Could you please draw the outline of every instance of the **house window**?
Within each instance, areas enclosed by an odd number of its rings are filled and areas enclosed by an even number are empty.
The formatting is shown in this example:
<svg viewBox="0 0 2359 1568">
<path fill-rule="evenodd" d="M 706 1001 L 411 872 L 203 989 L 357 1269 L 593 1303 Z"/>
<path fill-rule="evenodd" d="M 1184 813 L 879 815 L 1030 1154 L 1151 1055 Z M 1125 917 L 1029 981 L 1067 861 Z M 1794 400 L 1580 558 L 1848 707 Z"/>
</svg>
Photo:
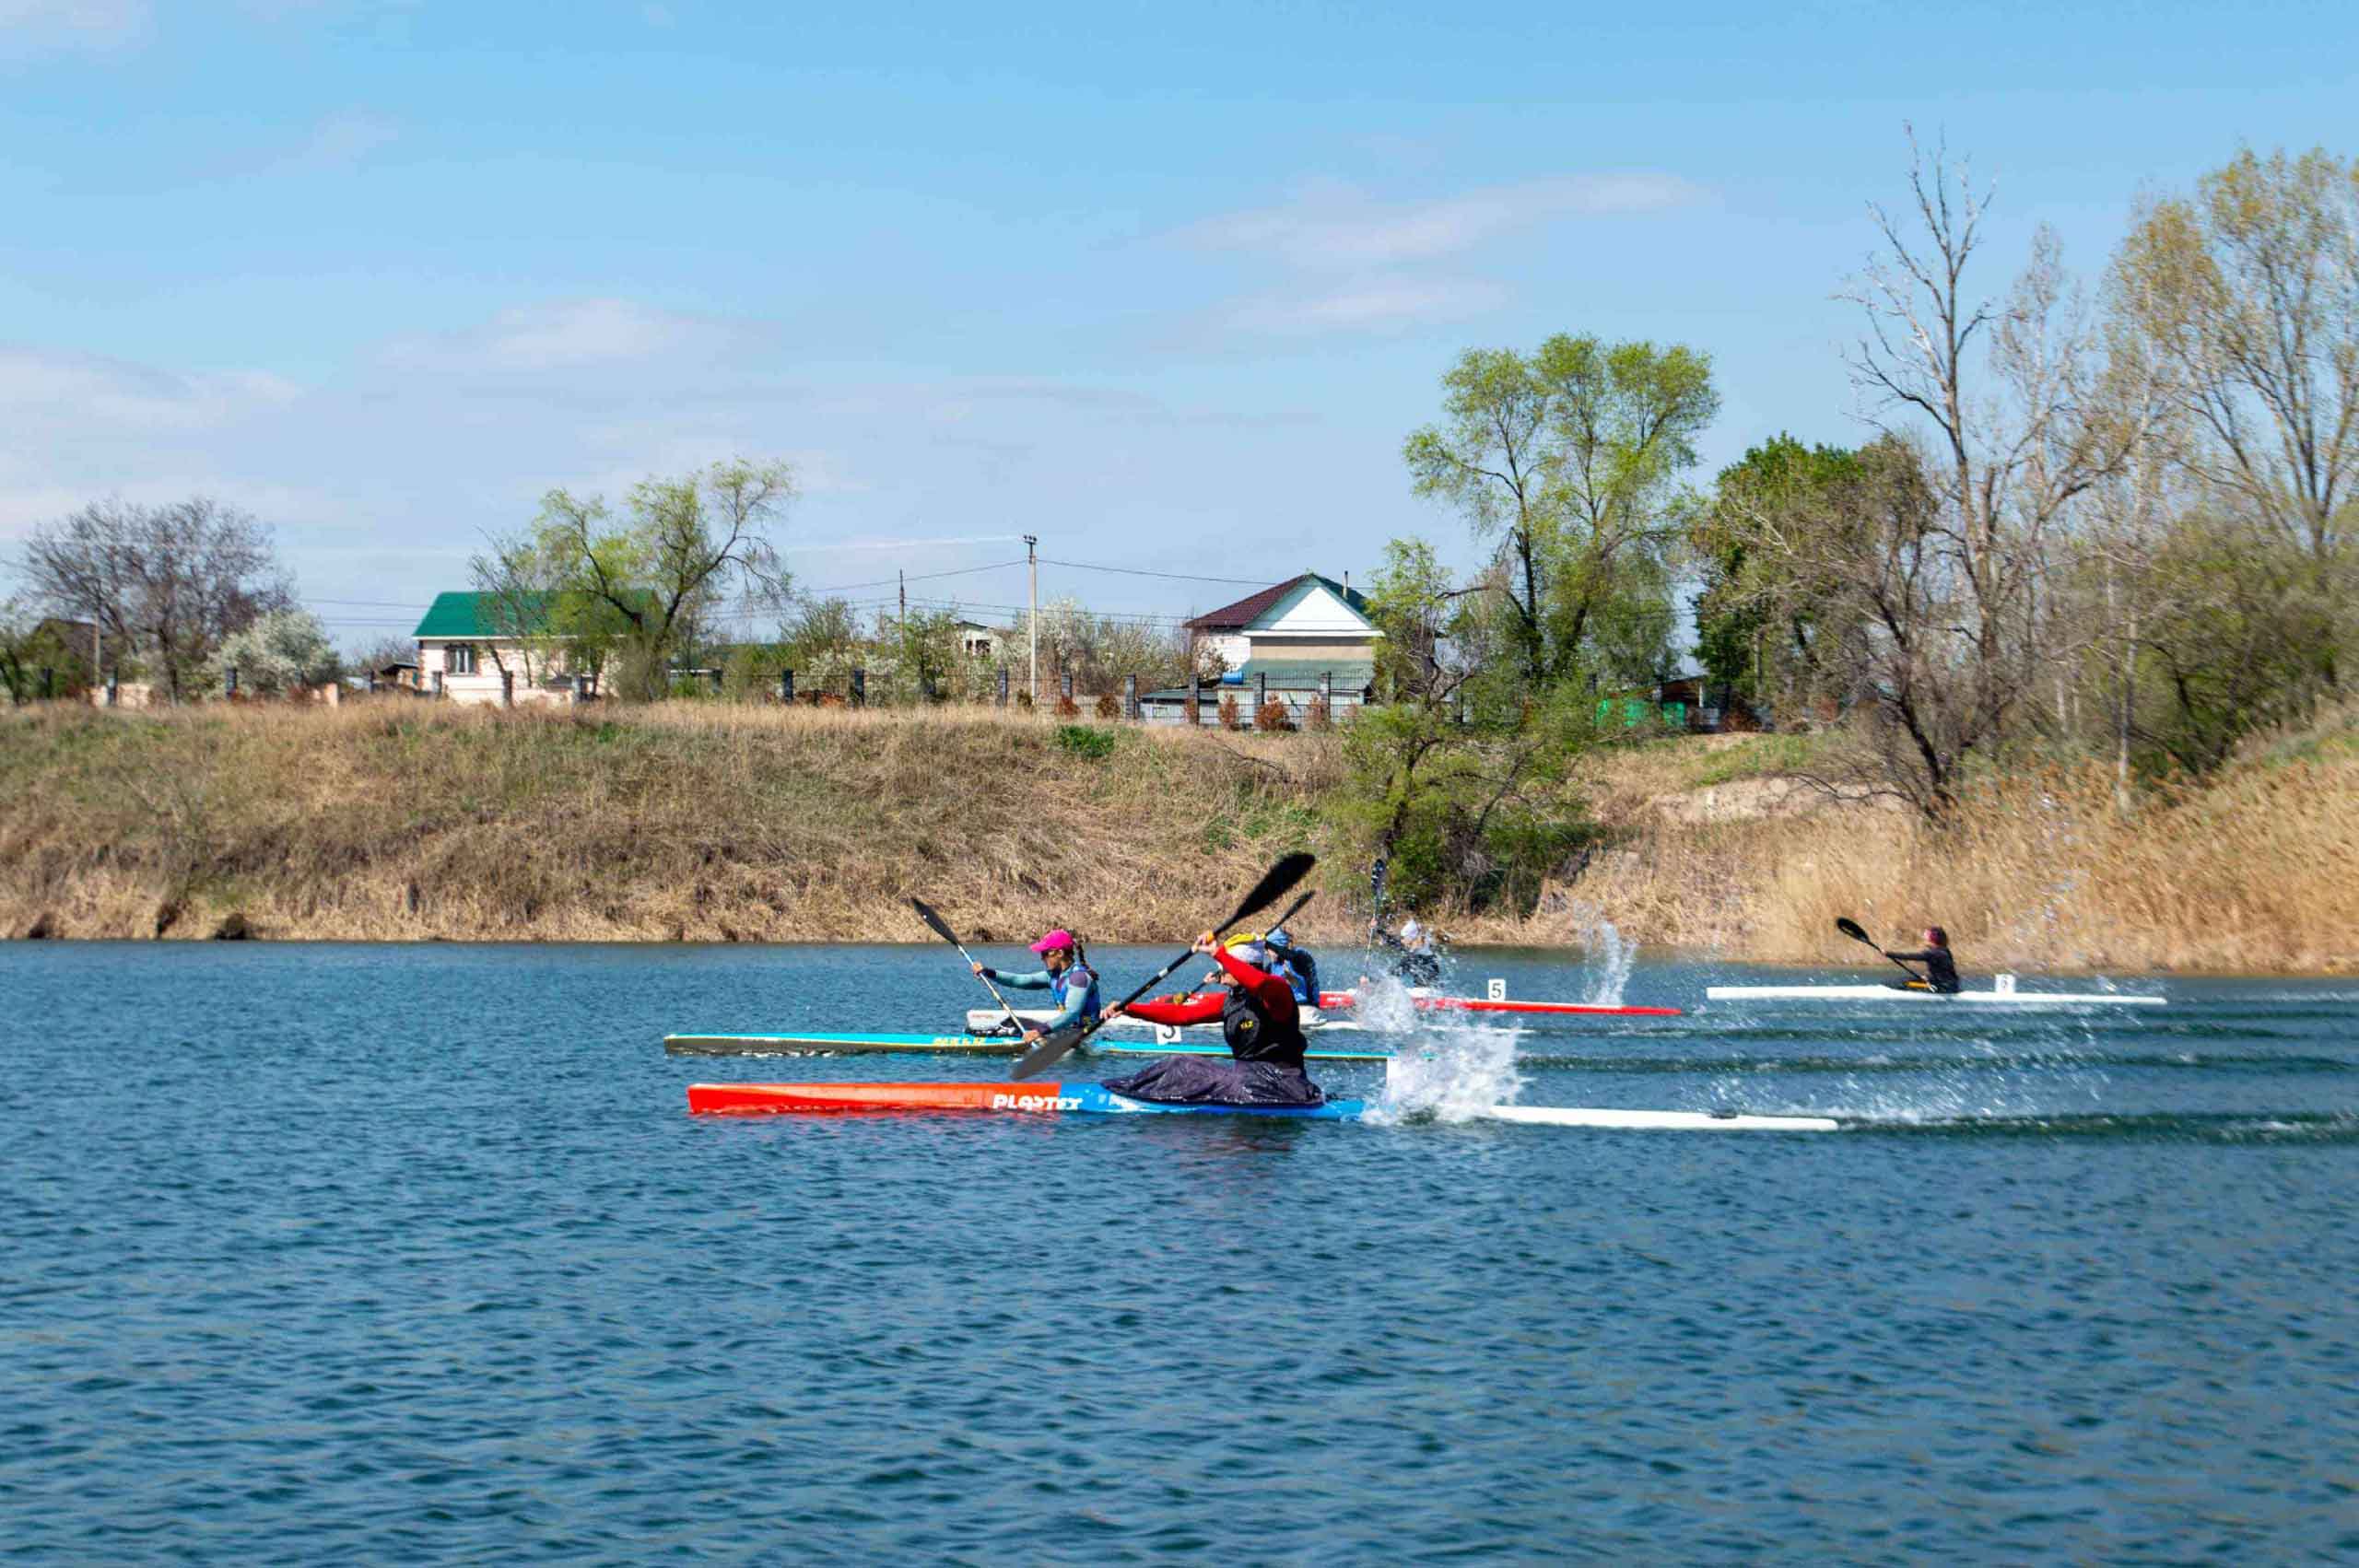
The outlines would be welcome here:
<svg viewBox="0 0 2359 1568">
<path fill-rule="evenodd" d="M 447 649 L 447 663 L 450 673 L 457 674 L 474 674 L 476 671 L 476 650 L 470 645 L 452 645 Z"/>
</svg>

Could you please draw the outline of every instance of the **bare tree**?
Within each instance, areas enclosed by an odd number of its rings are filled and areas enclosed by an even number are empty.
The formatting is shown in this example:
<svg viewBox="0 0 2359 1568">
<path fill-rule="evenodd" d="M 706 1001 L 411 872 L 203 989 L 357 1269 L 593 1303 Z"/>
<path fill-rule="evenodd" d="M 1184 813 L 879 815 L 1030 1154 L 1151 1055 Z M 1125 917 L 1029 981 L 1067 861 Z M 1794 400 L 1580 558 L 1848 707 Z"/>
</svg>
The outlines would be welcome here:
<svg viewBox="0 0 2359 1568">
<path fill-rule="evenodd" d="M 205 664 L 224 637 L 269 611 L 293 607 L 293 593 L 275 556 L 267 528 L 242 511 L 201 497 L 161 507 L 111 499 L 91 503 L 60 521 L 35 529 L 28 543 L 27 575 L 33 591 L 52 610 L 97 622 L 112 648 L 132 649 L 176 702 L 196 691 Z"/>
</svg>

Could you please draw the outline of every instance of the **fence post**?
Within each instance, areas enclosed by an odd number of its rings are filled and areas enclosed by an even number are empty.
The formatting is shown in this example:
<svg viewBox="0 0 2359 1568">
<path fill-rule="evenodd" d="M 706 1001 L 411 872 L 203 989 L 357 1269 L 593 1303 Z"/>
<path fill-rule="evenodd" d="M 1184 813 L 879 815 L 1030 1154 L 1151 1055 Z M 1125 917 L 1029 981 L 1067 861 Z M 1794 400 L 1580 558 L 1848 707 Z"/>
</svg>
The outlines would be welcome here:
<svg viewBox="0 0 2359 1568">
<path fill-rule="evenodd" d="M 117 706 L 119 701 L 119 673 L 111 671 L 108 674 L 105 685 L 105 706 L 111 708 Z"/>
<path fill-rule="evenodd" d="M 572 705 L 579 706 L 587 700 L 587 674 L 576 672 L 569 676 L 569 683 Z"/>
<path fill-rule="evenodd" d="M 781 669 L 779 689 L 779 697 L 781 704 L 791 706 L 794 701 L 794 671 L 791 668 Z"/>
<path fill-rule="evenodd" d="M 717 696 L 722 695 L 724 689 L 724 680 L 725 673 L 722 669 L 716 667 L 710 673 L 713 692 Z"/>
<path fill-rule="evenodd" d="M 997 672 L 996 689 L 996 706 L 1003 708 L 1007 708 L 1010 698 L 1010 673 L 1007 665 L 1002 664 Z"/>
<path fill-rule="evenodd" d="M 1187 722 L 1191 726 L 1201 725 L 1202 721 L 1202 679 L 1200 672 L 1191 671 L 1189 680 Z"/>
<path fill-rule="evenodd" d="M 1061 674 L 1060 687 L 1062 699 L 1069 704 L 1074 699 L 1074 676 L 1069 670 Z"/>
<path fill-rule="evenodd" d="M 231 698 L 236 697 L 238 687 L 238 670 L 235 665 L 227 666 L 226 673 L 225 696 Z"/>
<path fill-rule="evenodd" d="M 502 705 L 506 707 L 513 707 L 513 672 L 503 667 L 500 672 L 501 692 Z"/>
<path fill-rule="evenodd" d="M 1257 726 L 1261 710 L 1268 705 L 1268 677 L 1265 670 L 1256 673 L 1254 711 Z"/>
<path fill-rule="evenodd" d="M 1323 671 L 1320 676 L 1319 700 L 1330 724 L 1335 720 L 1332 698 L 1332 671 Z"/>
<path fill-rule="evenodd" d="M 445 680 L 444 672 L 439 669 L 431 673 L 431 692 L 434 698 L 440 699 L 445 694 Z"/>
<path fill-rule="evenodd" d="M 864 708 L 865 696 L 865 670 L 861 667 L 853 667 L 850 673 L 850 688 L 851 707 Z"/>
<path fill-rule="evenodd" d="M 53 693 L 53 669 L 44 666 L 41 671 L 41 695 L 44 701 L 52 699 Z"/>
<path fill-rule="evenodd" d="M 1136 722 L 1141 718 L 1138 690 L 1138 678 L 1134 673 L 1124 677 L 1123 714 L 1126 720 Z"/>
</svg>

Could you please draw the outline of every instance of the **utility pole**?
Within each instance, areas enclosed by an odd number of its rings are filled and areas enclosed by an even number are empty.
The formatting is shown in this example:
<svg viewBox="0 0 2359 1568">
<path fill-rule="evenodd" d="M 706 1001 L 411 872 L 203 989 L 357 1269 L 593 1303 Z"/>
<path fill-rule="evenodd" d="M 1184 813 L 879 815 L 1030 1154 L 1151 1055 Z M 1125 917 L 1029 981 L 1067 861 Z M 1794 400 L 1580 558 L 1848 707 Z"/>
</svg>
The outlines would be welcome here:
<svg viewBox="0 0 2359 1568">
<path fill-rule="evenodd" d="M 901 623 L 905 626 L 907 614 L 906 572 L 903 568 L 897 572 L 898 579 L 899 615 Z"/>
<path fill-rule="evenodd" d="M 1027 564 L 1029 579 L 1029 658 L 1030 669 L 1029 685 L 1033 702 L 1037 711 L 1039 699 L 1038 630 L 1038 610 L 1037 535 L 1022 536 L 1027 547 Z"/>
</svg>

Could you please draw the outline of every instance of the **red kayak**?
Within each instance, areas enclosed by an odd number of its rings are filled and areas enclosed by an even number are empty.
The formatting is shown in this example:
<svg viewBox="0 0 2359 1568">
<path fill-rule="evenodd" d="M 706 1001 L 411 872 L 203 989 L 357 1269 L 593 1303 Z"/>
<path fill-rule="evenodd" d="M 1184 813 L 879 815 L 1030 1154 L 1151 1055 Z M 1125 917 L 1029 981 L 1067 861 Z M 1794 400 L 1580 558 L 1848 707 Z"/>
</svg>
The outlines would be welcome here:
<svg viewBox="0 0 2359 1568">
<path fill-rule="evenodd" d="M 1682 1010 L 1676 1008 L 1522 1000 L 1519 1000 L 1445 996 L 1414 989 L 1410 994 L 1413 1006 L 1421 1011 L 1443 1011 L 1532 1015 L 1567 1015 L 1653 1017 L 1681 1016 Z M 1321 991 L 1320 1007 L 1326 1011 L 1350 1011 L 1356 1004 L 1356 994 L 1350 991 Z"/>
</svg>

